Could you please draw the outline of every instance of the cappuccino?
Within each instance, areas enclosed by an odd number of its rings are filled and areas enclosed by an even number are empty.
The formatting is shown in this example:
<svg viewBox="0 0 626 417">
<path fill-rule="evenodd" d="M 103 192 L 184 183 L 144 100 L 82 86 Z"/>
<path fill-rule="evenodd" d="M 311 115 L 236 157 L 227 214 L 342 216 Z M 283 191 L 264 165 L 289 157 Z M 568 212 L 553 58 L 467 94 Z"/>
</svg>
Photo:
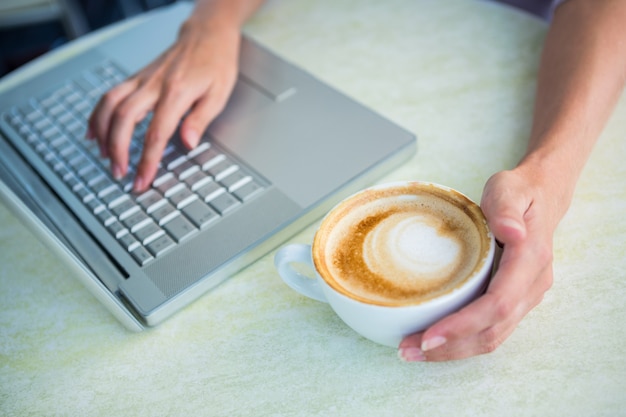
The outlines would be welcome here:
<svg viewBox="0 0 626 417">
<path fill-rule="evenodd" d="M 312 255 L 316 270 L 329 286 L 348 297 L 365 303 L 384 306 L 404 306 L 420 304 L 449 293 L 460 287 L 477 272 L 483 270 L 489 254 L 491 237 L 480 208 L 465 196 L 455 191 L 430 184 L 409 182 L 393 187 L 370 188 L 342 202 L 323 220 L 313 242 Z"/>
</svg>

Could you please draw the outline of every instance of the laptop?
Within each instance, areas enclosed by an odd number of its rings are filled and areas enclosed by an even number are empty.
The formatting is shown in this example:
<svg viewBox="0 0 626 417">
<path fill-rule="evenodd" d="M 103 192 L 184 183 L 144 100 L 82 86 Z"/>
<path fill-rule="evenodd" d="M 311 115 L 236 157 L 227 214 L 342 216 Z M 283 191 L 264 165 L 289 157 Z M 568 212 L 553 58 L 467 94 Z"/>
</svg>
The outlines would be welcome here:
<svg viewBox="0 0 626 417">
<path fill-rule="evenodd" d="M 239 78 L 227 106 L 206 131 L 198 148 L 185 150 L 176 134 L 169 142 L 152 188 L 139 196 L 132 192 L 132 167 L 141 153 L 142 140 L 149 118 L 136 126 L 130 151 L 131 174 L 118 182 L 110 174 L 107 160 L 101 159 L 94 143 L 84 139 L 87 118 L 101 94 L 157 57 L 176 37 L 178 27 L 191 12 L 192 3 L 182 2 L 147 13 L 137 24 L 118 31 L 93 48 L 78 53 L 0 91 L 0 198 L 8 206 L 127 328 L 138 331 L 158 324 L 319 218 L 343 197 L 363 188 L 411 157 L 417 148 L 415 136 L 277 56 L 245 35 L 242 41 Z"/>
</svg>

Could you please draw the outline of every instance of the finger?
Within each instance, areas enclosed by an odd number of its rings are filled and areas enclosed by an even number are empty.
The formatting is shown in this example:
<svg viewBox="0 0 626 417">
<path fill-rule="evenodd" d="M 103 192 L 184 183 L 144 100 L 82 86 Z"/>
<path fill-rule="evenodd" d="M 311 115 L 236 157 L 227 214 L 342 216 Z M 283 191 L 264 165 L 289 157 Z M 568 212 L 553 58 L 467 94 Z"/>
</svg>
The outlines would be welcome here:
<svg viewBox="0 0 626 417">
<path fill-rule="evenodd" d="M 509 337 L 523 317 L 543 300 L 545 291 L 538 285 L 533 296 L 533 301 L 529 302 L 526 309 L 519 311 L 519 315 L 511 317 L 507 320 L 489 327 L 477 334 L 473 334 L 465 338 L 442 343 L 438 346 L 427 350 L 423 350 L 424 332 L 411 335 L 402 340 L 398 349 L 398 357 L 406 362 L 423 361 L 441 361 L 458 360 L 492 352 L 497 348 Z M 550 281 L 549 278 L 541 281 Z"/>
<path fill-rule="evenodd" d="M 479 333 L 464 339 L 458 340 L 442 345 L 438 348 L 424 352 L 424 360 L 433 362 L 459 360 L 479 355 L 490 353 L 500 346 L 511 334 L 517 326 L 517 321 L 511 320 L 497 324 Z"/>
<path fill-rule="evenodd" d="M 175 131 L 180 121 L 184 114 L 195 100 L 194 92 L 189 88 L 185 88 L 173 78 L 167 81 L 167 85 L 163 92 L 162 96 L 158 101 L 155 106 L 152 120 L 145 135 L 143 150 L 141 158 L 137 168 L 137 173 L 135 178 L 134 187 L 135 191 L 140 192 L 145 190 L 153 180 L 167 143 Z"/>
<path fill-rule="evenodd" d="M 520 322 L 526 314 L 534 308 L 543 300 L 545 292 L 540 285 L 536 285 L 534 289 L 527 296 L 526 308 L 519 309 L 517 314 L 502 322 L 496 324 L 475 335 L 472 335 L 467 338 L 446 343 L 437 348 L 422 353 L 424 361 L 442 361 L 457 360 L 493 352 L 504 343 L 515 330 Z M 537 281 L 540 282 L 551 281 L 551 276 Z"/>
<path fill-rule="evenodd" d="M 190 149 L 193 149 L 199 142 L 202 134 L 207 128 L 211 121 L 224 109 L 233 87 L 232 85 L 219 84 L 214 86 L 209 93 L 201 97 L 195 104 L 192 109 L 182 122 L 180 130 L 182 142 Z"/>
<path fill-rule="evenodd" d="M 545 291 L 545 285 L 536 285 L 538 279 L 546 273 L 546 262 L 538 259 L 540 255 L 534 254 L 533 243 L 519 247 L 509 247 L 504 250 L 499 268 L 493 278 L 486 293 L 459 311 L 448 316 L 431 327 L 423 335 L 422 349 L 426 351 L 437 348 L 443 344 L 471 337 L 510 319 L 518 320 L 532 308 L 528 305 Z M 500 342 L 494 333 L 492 344 Z"/>
<path fill-rule="evenodd" d="M 489 180 L 486 184 L 481 202 L 481 208 L 495 237 L 502 243 L 520 242 L 526 237 L 526 229 L 524 216 L 532 205 L 532 201 L 518 190 L 510 185 L 517 183 L 510 172 L 501 172 Z"/>
<path fill-rule="evenodd" d="M 128 167 L 128 151 L 133 132 L 137 123 L 142 120 L 154 105 L 157 95 L 153 89 L 143 88 L 131 94 L 117 106 L 113 113 L 107 139 L 105 145 L 111 161 L 111 170 L 114 177 L 119 179 L 126 175 Z"/>
<path fill-rule="evenodd" d="M 424 351 L 421 349 L 423 333 L 420 332 L 406 337 L 402 340 L 398 347 L 398 357 L 403 360 L 408 362 L 425 361 L 426 357 Z"/>
<path fill-rule="evenodd" d="M 90 116 L 88 123 L 88 137 L 97 139 L 103 157 L 107 157 L 106 142 L 109 135 L 109 129 L 113 113 L 118 104 L 128 97 L 135 89 L 137 84 L 135 80 L 128 80 L 118 85 L 102 96 L 94 108 Z"/>
</svg>

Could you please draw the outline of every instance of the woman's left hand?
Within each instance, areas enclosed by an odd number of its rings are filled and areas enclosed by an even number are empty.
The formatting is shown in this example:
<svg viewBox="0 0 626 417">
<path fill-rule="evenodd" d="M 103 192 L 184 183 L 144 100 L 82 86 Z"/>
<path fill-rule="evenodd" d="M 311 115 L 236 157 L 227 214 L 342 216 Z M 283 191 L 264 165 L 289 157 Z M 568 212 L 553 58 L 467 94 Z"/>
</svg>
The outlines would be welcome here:
<svg viewBox="0 0 626 417">
<path fill-rule="evenodd" d="M 437 322 L 425 331 L 406 337 L 399 346 L 399 356 L 406 361 L 441 361 L 461 359 L 490 352 L 502 344 L 528 312 L 541 302 L 546 291 L 551 287 L 552 281 L 553 234 L 562 212 L 560 203 L 551 192 L 550 179 L 542 178 L 531 170 L 518 167 L 511 171 L 500 172 L 490 178 L 484 189 L 481 206 L 494 236 L 503 247 L 499 265 L 485 293 L 467 306 Z"/>
</svg>

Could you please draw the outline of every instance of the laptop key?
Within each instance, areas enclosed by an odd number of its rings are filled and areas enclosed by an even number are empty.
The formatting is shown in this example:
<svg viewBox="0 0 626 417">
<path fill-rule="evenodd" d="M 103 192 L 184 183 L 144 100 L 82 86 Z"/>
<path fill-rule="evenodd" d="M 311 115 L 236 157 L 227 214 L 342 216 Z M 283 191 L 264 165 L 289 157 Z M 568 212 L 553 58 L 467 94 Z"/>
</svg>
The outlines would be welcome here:
<svg viewBox="0 0 626 417">
<path fill-rule="evenodd" d="M 59 170 L 61 166 L 65 166 L 65 165 L 57 156 L 52 153 L 43 158 L 53 170 L 57 171 Z"/>
<path fill-rule="evenodd" d="M 99 171 L 94 169 L 85 174 L 81 177 L 92 189 L 96 194 L 99 194 L 115 184 L 107 177 Z"/>
<path fill-rule="evenodd" d="M 117 181 L 118 185 L 122 188 L 123 191 L 127 193 L 131 192 L 134 184 L 134 174 L 133 176 L 131 167 L 129 167 L 129 171 L 126 176 L 125 176 L 121 179 Z M 109 162 L 108 159 L 106 165 L 108 170 L 109 169 L 108 164 L 109 166 Z"/>
<path fill-rule="evenodd" d="M 118 218 L 123 219 L 131 215 L 135 212 L 139 210 L 139 206 L 129 198 L 127 198 L 119 203 L 119 204 L 112 208 L 112 210 Z"/>
<path fill-rule="evenodd" d="M 224 155 L 219 153 L 213 149 L 210 148 L 202 152 L 194 157 L 193 160 L 200 166 L 202 170 L 206 170 L 225 159 Z"/>
<path fill-rule="evenodd" d="M 153 221 L 142 211 L 137 211 L 125 219 L 124 218 L 123 222 L 130 231 L 134 233 L 141 228 Z"/>
<path fill-rule="evenodd" d="M 213 221 L 218 219 L 219 217 L 217 213 L 204 203 L 198 200 L 196 200 L 181 210 L 197 227 L 202 228 L 206 226 Z"/>
<path fill-rule="evenodd" d="M 181 187 L 175 192 L 169 196 L 169 200 L 179 209 L 181 209 L 192 202 L 198 199 L 198 196 L 190 191 L 189 189 L 183 186 Z"/>
<path fill-rule="evenodd" d="M 176 149 L 174 151 L 167 154 L 162 157 L 161 164 L 169 170 L 172 170 L 181 164 L 187 161 L 187 157 L 181 153 Z"/>
<path fill-rule="evenodd" d="M 66 183 L 71 190 L 73 191 L 78 185 L 82 185 L 82 184 L 78 178 L 75 175 L 71 174 L 67 177 L 66 182 Z"/>
<path fill-rule="evenodd" d="M 112 210 L 120 205 L 127 204 L 129 201 L 135 204 L 131 197 L 127 194 L 120 191 L 119 195 L 117 191 L 106 195 L 103 199 L 104 202 L 107 203 L 108 207 Z"/>
<path fill-rule="evenodd" d="M 206 150 L 210 148 L 210 144 L 207 142 L 201 142 L 200 144 L 193 149 L 188 152 L 187 155 L 188 158 L 193 158 Z"/>
<path fill-rule="evenodd" d="M 231 192 L 242 186 L 246 183 L 253 179 L 241 170 L 238 169 L 236 170 L 220 180 L 220 183 L 223 185 Z"/>
<path fill-rule="evenodd" d="M 128 195 L 121 190 L 118 185 L 114 184 L 98 193 L 98 196 L 108 205 L 117 200 L 121 198 L 128 198 Z"/>
<path fill-rule="evenodd" d="M 167 180 L 163 183 L 156 187 L 160 193 L 167 197 L 177 191 L 180 187 L 184 187 L 184 184 L 180 183 L 176 178 L 172 177 Z"/>
<path fill-rule="evenodd" d="M 173 169 L 173 173 L 181 180 L 183 180 L 195 172 L 199 171 L 199 166 L 188 160 L 186 160 L 180 164 Z"/>
<path fill-rule="evenodd" d="M 141 246 L 140 245 L 139 241 L 131 234 L 129 233 L 125 233 L 119 237 L 118 238 L 119 243 L 121 244 L 123 248 L 130 252 L 139 246 Z"/>
<path fill-rule="evenodd" d="M 217 197 L 211 200 L 209 203 L 217 212 L 223 215 L 229 212 L 241 204 L 237 199 L 230 194 L 226 193 L 222 193 Z"/>
<path fill-rule="evenodd" d="M 62 135 L 50 141 L 50 146 L 56 150 L 58 153 L 62 150 L 67 146 L 71 144 L 68 138 Z"/>
<path fill-rule="evenodd" d="M 203 185 L 213 180 L 203 172 L 199 171 L 196 171 L 185 179 L 184 181 L 191 190 L 195 191 Z"/>
<path fill-rule="evenodd" d="M 232 193 L 243 202 L 247 201 L 255 195 L 263 190 L 263 189 L 259 184 L 254 181 L 250 181 L 238 188 Z"/>
<path fill-rule="evenodd" d="M 33 123 L 33 125 L 38 131 L 41 134 L 49 128 L 53 126 L 51 122 L 47 119 L 46 118 L 42 118 Z M 44 115 L 40 116 L 43 117 L 43 116 Z"/>
<path fill-rule="evenodd" d="M 225 159 L 220 162 L 207 170 L 208 173 L 217 181 L 219 181 L 238 170 L 238 166 L 228 159 Z"/>
<path fill-rule="evenodd" d="M 155 222 L 151 221 L 134 233 L 135 237 L 144 245 L 146 245 L 163 235 L 165 233 Z"/>
<path fill-rule="evenodd" d="M 205 184 L 196 190 L 196 193 L 206 202 L 212 199 L 225 192 L 225 189 L 215 182 L 211 181 Z"/>
<path fill-rule="evenodd" d="M 150 189 L 137 197 L 137 202 L 149 213 L 155 209 L 158 205 L 162 204 L 166 201 L 160 193 L 153 189 Z"/>
<path fill-rule="evenodd" d="M 108 226 L 117 220 L 108 209 L 102 209 L 96 213 L 96 215 L 103 225 Z"/>
<path fill-rule="evenodd" d="M 174 238 L 175 242 L 181 242 L 194 234 L 197 230 L 190 221 L 183 216 L 180 215 L 175 217 L 170 221 L 162 227 Z"/>
<path fill-rule="evenodd" d="M 147 245 L 148 250 L 156 257 L 160 256 L 164 253 L 169 249 L 175 245 L 175 242 L 168 236 L 164 234 Z"/>
<path fill-rule="evenodd" d="M 95 198 L 95 195 L 87 188 L 83 186 L 82 187 L 78 186 L 74 191 L 76 195 L 84 202 L 82 203 L 86 203 L 91 200 Z"/>
<path fill-rule="evenodd" d="M 150 214 L 158 224 L 162 226 L 173 219 L 175 217 L 181 215 L 170 203 L 166 202 L 166 203 L 161 205 L 157 208 Z"/>
<path fill-rule="evenodd" d="M 91 198 L 85 203 L 88 208 L 94 213 L 98 211 L 102 210 L 105 208 L 101 201 L 94 196 L 95 197 Z"/>
<path fill-rule="evenodd" d="M 148 250 L 142 246 L 139 246 L 135 248 L 135 249 L 131 251 L 131 255 L 140 266 L 143 266 L 150 261 L 153 257 L 149 251 L 148 253 Z"/>
<path fill-rule="evenodd" d="M 156 174 L 152 184 L 154 187 L 158 187 L 161 184 L 173 177 L 173 174 L 162 167 L 159 167 Z"/>
<path fill-rule="evenodd" d="M 108 224 L 107 228 L 113 236 L 117 239 L 118 239 L 129 232 L 127 230 L 118 220 L 114 220 Z"/>
<path fill-rule="evenodd" d="M 115 199 L 119 197 L 122 194 L 118 187 L 118 186 L 111 182 L 105 187 L 100 189 L 97 193 L 98 197 L 102 199 L 110 194 L 116 193 L 114 194 L 116 195 L 112 195 L 112 199 Z M 104 201 L 108 204 L 111 199 L 109 199 L 109 201 Z M 94 190 L 97 188 L 93 186 Z"/>
<path fill-rule="evenodd" d="M 74 171 L 78 172 L 86 168 L 87 167 L 92 165 L 92 162 L 85 157 L 84 156 L 80 156 L 71 161 L 70 161 L 69 165 L 74 169 Z"/>
</svg>

